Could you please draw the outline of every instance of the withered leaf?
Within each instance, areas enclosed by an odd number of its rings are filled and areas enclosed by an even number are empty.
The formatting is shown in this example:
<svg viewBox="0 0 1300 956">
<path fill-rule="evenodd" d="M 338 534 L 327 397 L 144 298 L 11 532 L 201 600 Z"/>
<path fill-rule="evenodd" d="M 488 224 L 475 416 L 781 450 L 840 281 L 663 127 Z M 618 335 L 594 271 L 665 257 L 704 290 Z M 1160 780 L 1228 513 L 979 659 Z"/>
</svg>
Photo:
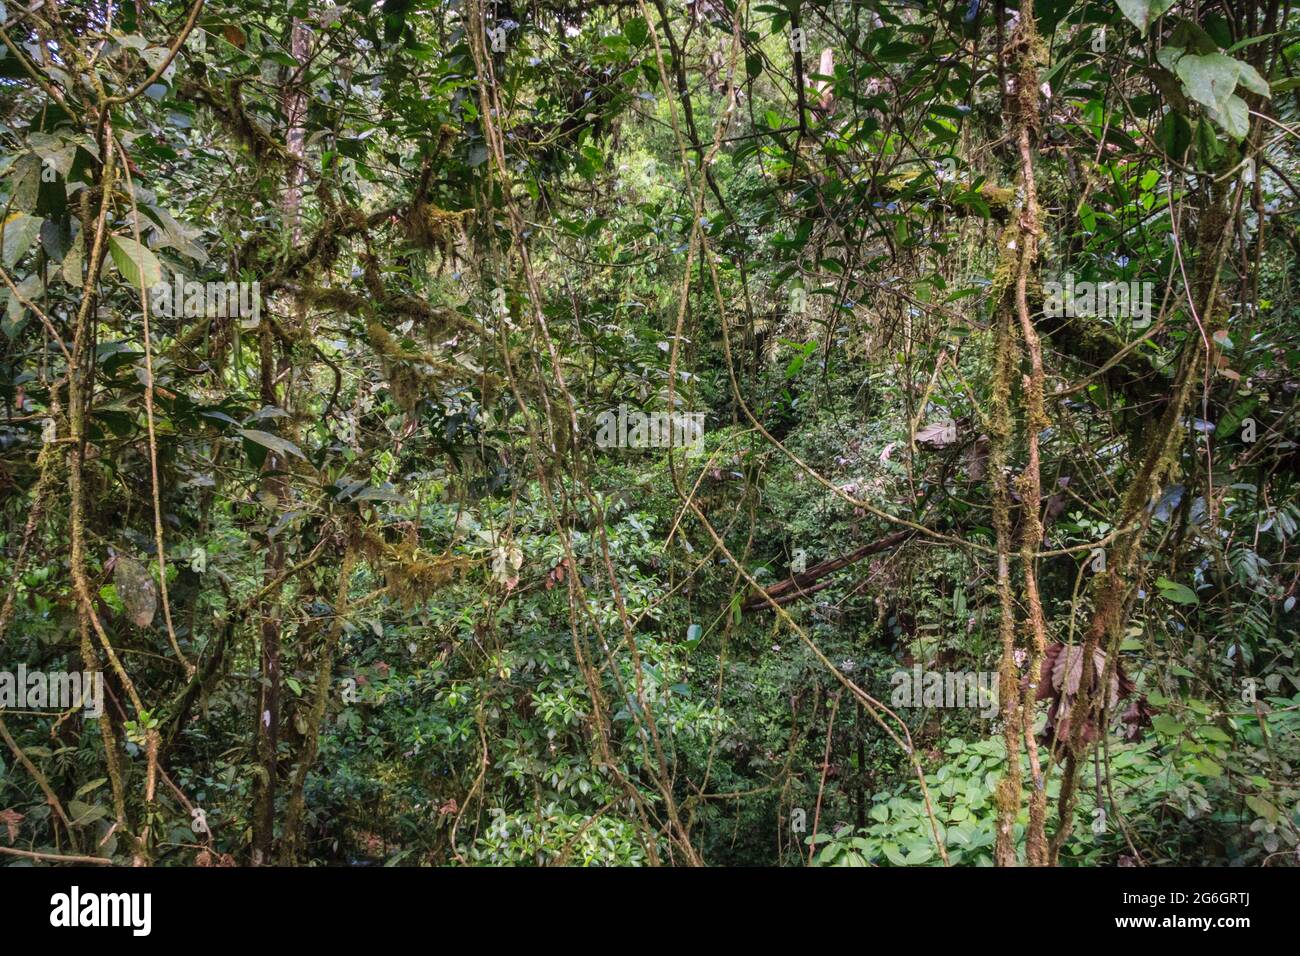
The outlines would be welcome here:
<svg viewBox="0 0 1300 956">
<path fill-rule="evenodd" d="M 24 815 L 13 809 L 7 809 L 0 812 L 0 823 L 3 823 L 7 829 L 8 838 L 8 842 L 11 846 L 17 837 L 19 823 L 24 819 Z"/>
<path fill-rule="evenodd" d="M 955 422 L 949 420 L 932 423 L 916 433 L 916 441 L 938 448 L 943 448 L 957 441 L 957 431 Z"/>
</svg>

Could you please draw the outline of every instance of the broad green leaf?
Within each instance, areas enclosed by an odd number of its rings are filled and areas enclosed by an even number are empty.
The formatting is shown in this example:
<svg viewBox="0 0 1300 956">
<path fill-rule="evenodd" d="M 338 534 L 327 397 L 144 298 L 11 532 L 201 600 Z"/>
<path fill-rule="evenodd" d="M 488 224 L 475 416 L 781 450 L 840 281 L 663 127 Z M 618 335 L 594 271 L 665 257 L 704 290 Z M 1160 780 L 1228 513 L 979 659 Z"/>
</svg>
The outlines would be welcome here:
<svg viewBox="0 0 1300 956">
<path fill-rule="evenodd" d="M 88 782 L 77 790 L 75 796 L 82 797 L 103 785 L 107 781 L 108 777 L 101 777 Z"/>
<path fill-rule="evenodd" d="M 61 262 L 65 257 L 71 243 L 70 221 L 65 217 L 63 220 L 47 219 L 42 223 L 40 230 L 41 244 L 50 262 Z"/>
<path fill-rule="evenodd" d="M 623 34 L 631 45 L 638 46 L 646 42 L 649 34 L 647 23 L 644 18 L 634 17 L 623 25 Z"/>
<path fill-rule="evenodd" d="M 1236 433 L 1244 419 L 1252 412 L 1259 402 L 1258 396 L 1250 396 L 1232 407 L 1217 423 L 1216 435 L 1228 435 Z"/>
<path fill-rule="evenodd" d="M 1207 757 L 1201 757 L 1196 759 L 1192 762 L 1194 766 L 1207 776 L 1214 778 L 1222 776 L 1223 770 L 1220 764 L 1213 760 Z"/>
<path fill-rule="evenodd" d="M 934 850 L 930 845 L 924 846 L 915 846 L 908 851 L 907 862 L 908 865 L 919 865 L 927 862 L 934 857 Z"/>
<path fill-rule="evenodd" d="M 159 206 L 148 206 L 145 211 L 158 226 L 162 236 L 161 240 L 156 242 L 157 248 L 161 249 L 169 247 L 202 264 L 207 261 L 207 252 L 193 240 L 199 233 L 198 229 L 181 224 L 165 209 Z"/>
<path fill-rule="evenodd" d="M 84 253 L 84 241 L 82 233 L 78 233 L 73 240 L 70 248 L 61 265 L 60 274 L 64 282 L 73 287 L 80 287 L 82 283 L 82 273 Z"/>
<path fill-rule="evenodd" d="M 1239 64 L 1239 82 L 1249 90 L 1267 98 L 1271 97 L 1269 83 L 1250 65 L 1240 61 L 1235 61 Z"/>
<path fill-rule="evenodd" d="M 1205 55 L 1186 54 L 1177 60 L 1176 72 L 1191 97 L 1204 105 L 1220 111 L 1224 110 L 1226 102 L 1233 92 L 1238 82 L 1240 64 L 1235 60 L 1220 53 L 1213 53 Z"/>
<path fill-rule="evenodd" d="M 251 429 L 240 429 L 239 434 L 246 439 L 283 455 L 294 455 L 306 461 L 306 455 L 293 443 L 277 435 L 263 431 Z"/>
<path fill-rule="evenodd" d="M 0 258 L 7 269 L 11 269 L 24 254 L 29 250 L 39 233 L 42 219 L 21 212 L 10 215 L 3 223 L 3 250 Z"/>
<path fill-rule="evenodd" d="M 1181 735 L 1185 728 L 1185 725 L 1166 714 L 1157 714 L 1152 721 L 1152 726 L 1155 731 L 1162 736 L 1175 737 Z"/>
<path fill-rule="evenodd" d="M 1192 139 L 1192 130 L 1185 117 L 1171 109 L 1164 117 L 1160 125 L 1157 135 L 1157 139 L 1163 149 L 1175 160 L 1181 160 L 1191 143 Z"/>
<path fill-rule="evenodd" d="M 1195 133 L 1195 138 L 1199 162 L 1204 168 L 1213 169 L 1217 167 L 1223 158 L 1226 148 L 1214 131 L 1213 125 L 1207 118 L 1203 118 L 1198 121 Z"/>
<path fill-rule="evenodd" d="M 127 281 L 136 289 L 148 290 L 162 281 L 161 264 L 150 250 L 131 238 L 112 234 L 109 238 L 109 251 L 115 265 Z"/>
<path fill-rule="evenodd" d="M 1254 795 L 1250 795 L 1245 798 L 1246 804 L 1259 816 L 1267 820 L 1271 823 L 1276 823 L 1279 817 L 1279 813 L 1276 807 L 1268 801 L 1260 797 Z"/>
<path fill-rule="evenodd" d="M 1209 115 L 1231 136 L 1236 140 L 1243 140 L 1249 131 L 1249 110 L 1247 104 L 1239 96 L 1233 95 L 1226 100 L 1223 109 L 1208 108 Z"/>
<path fill-rule="evenodd" d="M 901 853 L 896 845 L 892 843 L 885 843 L 882 848 L 885 855 L 891 863 L 900 866 L 904 866 L 908 865 L 908 859 Z"/>
<path fill-rule="evenodd" d="M 10 339 L 15 336 L 26 312 L 18 297 L 14 295 L 5 287 L 0 287 L 0 301 L 5 302 L 5 323 L 4 332 Z M 38 273 L 22 279 L 16 283 L 18 291 L 27 302 L 37 301 L 45 290 Z"/>
<path fill-rule="evenodd" d="M 1185 51 L 1183 48 L 1171 45 L 1167 45 L 1160 48 L 1156 53 L 1156 59 L 1158 63 L 1171 73 L 1176 71 L 1177 61 L 1184 55 Z"/>
<path fill-rule="evenodd" d="M 1174 0 L 1116 0 L 1117 5 L 1123 13 L 1139 30 L 1141 34 L 1145 35 L 1153 22 L 1173 5 Z"/>
<path fill-rule="evenodd" d="M 1193 590 L 1185 586 L 1162 577 L 1157 580 L 1156 584 L 1160 591 L 1162 596 L 1175 603 L 1188 605 L 1199 603 L 1199 599 Z"/>
<path fill-rule="evenodd" d="M 72 825 L 78 827 L 87 825 L 107 815 L 107 809 L 101 805 L 90 805 L 76 799 L 69 801 L 68 808 Z"/>
</svg>

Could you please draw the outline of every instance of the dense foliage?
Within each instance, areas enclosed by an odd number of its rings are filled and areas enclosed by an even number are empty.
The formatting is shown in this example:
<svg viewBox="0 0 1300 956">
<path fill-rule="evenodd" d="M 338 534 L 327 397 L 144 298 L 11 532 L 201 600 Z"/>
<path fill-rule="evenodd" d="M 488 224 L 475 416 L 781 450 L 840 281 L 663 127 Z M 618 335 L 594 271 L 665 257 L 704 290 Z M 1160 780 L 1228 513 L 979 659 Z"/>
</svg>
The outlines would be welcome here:
<svg viewBox="0 0 1300 956">
<path fill-rule="evenodd" d="M 0 859 L 19 865 L 84 857 L 135 864 L 1293 865 L 1300 861 L 1300 607 L 1298 456 L 1300 15 L 1280 0 L 760 0 L 280 0 L 9 2 L 0 5 L 0 279 Z M 102 705 L 28 693 L 47 674 L 102 675 Z"/>
</svg>

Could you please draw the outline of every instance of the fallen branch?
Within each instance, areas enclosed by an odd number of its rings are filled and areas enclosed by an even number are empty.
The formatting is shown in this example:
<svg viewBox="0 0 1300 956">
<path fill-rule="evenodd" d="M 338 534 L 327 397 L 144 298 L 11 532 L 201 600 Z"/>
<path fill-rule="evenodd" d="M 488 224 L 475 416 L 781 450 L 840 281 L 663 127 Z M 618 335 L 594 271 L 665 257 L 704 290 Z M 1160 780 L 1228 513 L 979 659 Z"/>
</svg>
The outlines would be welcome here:
<svg viewBox="0 0 1300 956">
<path fill-rule="evenodd" d="M 914 532 L 909 529 L 893 533 L 864 545 L 849 553 L 817 564 L 767 589 L 765 595 L 761 593 L 750 598 L 741 606 L 744 612 L 771 607 L 770 598 L 778 604 L 790 603 L 826 587 L 830 582 L 814 585 L 820 579 L 869 556 L 896 547 L 913 536 Z"/>
<path fill-rule="evenodd" d="M 0 853 L 31 859 L 61 863 L 111 865 L 115 863 L 112 859 L 98 857 L 78 855 L 63 855 L 21 850 L 0 845 Z"/>
</svg>

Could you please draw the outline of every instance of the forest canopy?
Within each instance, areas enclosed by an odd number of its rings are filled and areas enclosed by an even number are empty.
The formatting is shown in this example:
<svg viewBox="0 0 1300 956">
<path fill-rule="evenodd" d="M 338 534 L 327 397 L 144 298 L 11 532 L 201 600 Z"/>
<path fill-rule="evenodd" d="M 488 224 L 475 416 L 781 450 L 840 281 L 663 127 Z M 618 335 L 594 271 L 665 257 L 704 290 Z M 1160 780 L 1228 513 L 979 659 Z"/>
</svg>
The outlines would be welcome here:
<svg viewBox="0 0 1300 956">
<path fill-rule="evenodd" d="M 1300 390 L 1300 16 L 1287 0 L 349 0 L 4 0 L 0 29 L 0 863 L 191 866 L 279 865 L 1290 866 L 1300 864 L 1300 594 L 1297 394 Z"/>
</svg>

